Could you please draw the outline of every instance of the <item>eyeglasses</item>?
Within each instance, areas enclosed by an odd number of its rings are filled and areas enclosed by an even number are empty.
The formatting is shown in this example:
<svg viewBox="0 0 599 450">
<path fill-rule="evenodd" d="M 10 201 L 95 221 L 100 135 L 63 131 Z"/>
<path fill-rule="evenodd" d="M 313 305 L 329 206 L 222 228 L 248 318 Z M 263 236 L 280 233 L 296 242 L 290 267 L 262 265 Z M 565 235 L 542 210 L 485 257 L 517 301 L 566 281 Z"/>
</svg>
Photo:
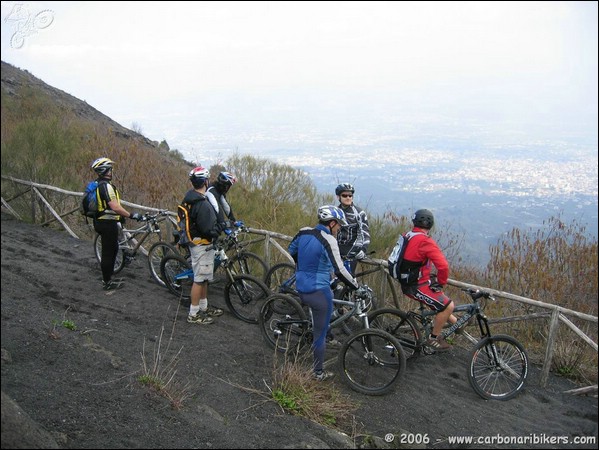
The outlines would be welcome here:
<svg viewBox="0 0 599 450">
<path fill-rule="evenodd" d="M 344 198 L 352 198 L 353 196 L 353 194 L 341 194 L 341 197 Z"/>
</svg>

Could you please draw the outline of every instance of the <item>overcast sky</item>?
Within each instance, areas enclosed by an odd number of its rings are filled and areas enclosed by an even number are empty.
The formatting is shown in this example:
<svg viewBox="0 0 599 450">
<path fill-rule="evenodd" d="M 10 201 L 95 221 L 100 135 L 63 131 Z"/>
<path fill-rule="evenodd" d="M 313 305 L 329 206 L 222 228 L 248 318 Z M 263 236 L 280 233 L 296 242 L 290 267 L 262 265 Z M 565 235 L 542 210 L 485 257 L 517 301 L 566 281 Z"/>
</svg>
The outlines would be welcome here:
<svg viewBox="0 0 599 450">
<path fill-rule="evenodd" d="M 404 99 L 407 108 L 426 102 L 430 106 L 458 103 L 466 115 L 511 114 L 533 122 L 539 117 L 593 124 L 595 136 L 597 119 L 598 21 L 597 2 L 274 2 L 22 2 L 2 1 L 2 60 L 26 70 L 51 85 L 76 96 L 128 127 L 138 117 L 146 117 L 148 105 L 162 105 L 164 113 L 172 106 L 207 96 L 229 96 L 244 92 L 286 92 L 378 93 Z M 152 136 L 152 130 L 144 129 L 152 140 L 169 136 Z M 291 100 L 287 93 L 280 106 Z"/>
</svg>

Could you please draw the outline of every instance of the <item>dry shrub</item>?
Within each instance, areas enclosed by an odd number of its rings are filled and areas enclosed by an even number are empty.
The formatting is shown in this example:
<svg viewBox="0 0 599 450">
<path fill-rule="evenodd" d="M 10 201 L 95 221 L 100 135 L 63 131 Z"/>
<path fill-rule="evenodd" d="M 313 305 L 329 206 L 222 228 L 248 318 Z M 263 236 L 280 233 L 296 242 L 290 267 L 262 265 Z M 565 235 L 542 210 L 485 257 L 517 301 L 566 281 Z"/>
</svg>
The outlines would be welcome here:
<svg viewBox="0 0 599 450">
<path fill-rule="evenodd" d="M 287 412 L 305 417 L 319 424 L 344 430 L 351 431 L 354 424 L 354 413 L 358 406 L 347 396 L 341 393 L 334 385 L 332 381 L 319 382 L 313 379 L 312 373 L 311 353 L 302 353 L 296 352 L 291 356 L 288 351 L 283 357 L 280 353 L 276 352 L 273 368 L 271 392 L 272 398 Z"/>
<path fill-rule="evenodd" d="M 159 337 L 155 344 L 151 359 L 146 356 L 145 337 L 142 350 L 142 373 L 138 378 L 139 382 L 153 389 L 161 395 L 168 399 L 173 409 L 180 409 L 184 401 L 192 395 L 191 390 L 191 384 L 188 382 L 183 382 L 176 378 L 177 372 L 177 367 L 182 347 L 173 355 L 169 357 L 170 340 L 163 352 L 162 345 L 162 341 L 164 330 L 164 325 L 161 329 Z"/>
</svg>

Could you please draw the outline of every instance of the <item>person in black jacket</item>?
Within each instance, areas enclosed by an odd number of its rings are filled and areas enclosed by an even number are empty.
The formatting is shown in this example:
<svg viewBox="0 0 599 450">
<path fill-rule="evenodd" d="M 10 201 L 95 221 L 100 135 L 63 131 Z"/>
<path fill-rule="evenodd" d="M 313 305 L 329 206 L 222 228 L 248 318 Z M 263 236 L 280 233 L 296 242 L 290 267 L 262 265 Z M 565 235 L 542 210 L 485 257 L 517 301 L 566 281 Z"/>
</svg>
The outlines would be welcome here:
<svg viewBox="0 0 599 450">
<path fill-rule="evenodd" d="M 370 242 L 370 238 L 368 218 L 366 212 L 353 203 L 353 198 L 355 191 L 354 186 L 349 183 L 343 183 L 336 186 L 335 193 L 339 198 L 339 203 L 338 207 L 344 212 L 348 225 L 342 228 L 338 234 L 337 238 L 341 255 L 346 261 L 346 266 L 354 276 L 358 261 L 365 258 L 367 254 Z"/>
<path fill-rule="evenodd" d="M 211 194 L 214 198 L 213 204 L 216 204 L 216 210 L 219 224 L 223 229 L 232 227 L 236 221 L 232 208 L 227 199 L 226 195 L 229 190 L 236 181 L 236 177 L 232 174 L 228 172 L 220 172 L 218 175 L 216 180 L 213 185 L 208 188 L 208 198 Z"/>
<path fill-rule="evenodd" d="M 190 230 L 194 245 L 189 247 L 191 255 L 194 275 L 194 281 L 191 291 L 191 303 L 187 323 L 208 324 L 213 323 L 213 318 L 223 314 L 223 310 L 208 305 L 208 284 L 213 278 L 215 250 L 212 245 L 212 241 L 217 239 L 222 229 L 218 224 L 216 211 L 205 195 L 208 187 L 209 171 L 203 167 L 199 166 L 191 170 L 189 178 L 193 186 L 185 195 L 182 203 L 191 204 L 190 221 Z"/>
</svg>

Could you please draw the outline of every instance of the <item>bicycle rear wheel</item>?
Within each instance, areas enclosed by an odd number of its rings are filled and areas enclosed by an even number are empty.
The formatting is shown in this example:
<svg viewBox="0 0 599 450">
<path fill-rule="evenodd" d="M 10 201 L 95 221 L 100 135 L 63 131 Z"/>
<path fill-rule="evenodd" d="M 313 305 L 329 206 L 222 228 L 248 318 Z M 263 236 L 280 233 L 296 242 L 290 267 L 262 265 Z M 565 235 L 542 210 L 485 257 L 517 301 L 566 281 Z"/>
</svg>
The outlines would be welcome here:
<svg viewBox="0 0 599 450">
<path fill-rule="evenodd" d="M 179 253 L 176 247 L 168 242 L 160 241 L 154 244 L 153 244 L 148 253 L 148 265 L 152 278 L 159 284 L 164 287 L 167 287 L 161 275 L 160 266 L 163 258 L 168 254 L 177 254 Z"/>
<path fill-rule="evenodd" d="M 233 275 L 233 280 L 229 279 L 224 289 L 224 296 L 226 304 L 232 313 L 238 318 L 249 323 L 258 323 L 260 310 L 266 298 L 270 295 L 270 291 L 261 280 L 253 276 L 241 274 L 243 275 Z"/>
<path fill-rule="evenodd" d="M 296 351 L 303 345 L 308 328 L 308 323 L 305 312 L 298 301 L 291 296 L 279 293 L 270 295 L 260 310 L 259 323 L 263 337 L 270 346 L 281 352 Z"/>
<path fill-rule="evenodd" d="M 399 342 L 390 334 L 378 329 L 365 329 L 352 335 L 343 345 L 338 356 L 338 362 L 341 376 L 351 389 L 367 395 L 383 395 L 391 391 L 404 372 L 406 363 L 405 354 Z"/>
<path fill-rule="evenodd" d="M 413 319 L 406 312 L 393 308 L 386 308 L 370 312 L 368 316 L 370 327 L 375 329 L 379 329 L 387 332 L 397 339 L 402 346 L 407 359 L 418 356 L 420 350 L 421 334 L 417 325 Z"/>
<path fill-rule="evenodd" d="M 179 254 L 169 253 L 162 260 L 160 269 L 162 278 L 170 292 L 179 298 L 182 306 L 189 306 L 190 302 L 191 288 L 193 284 L 193 270 L 191 264 Z"/>
<path fill-rule="evenodd" d="M 514 397 L 524 386 L 528 372 L 528 360 L 526 352 L 521 344 L 513 337 L 506 335 L 495 335 L 483 339 L 478 342 L 471 355 L 471 361 L 468 373 L 469 382 L 477 394 L 485 399 L 508 400 Z"/>
<path fill-rule="evenodd" d="M 124 251 L 119 248 L 116 256 L 113 273 L 115 274 L 119 272 L 124 268 L 125 264 Z M 94 245 L 95 255 L 97 260 L 101 265 L 102 255 L 102 237 L 100 234 L 96 234 L 94 241 Z"/>
</svg>

